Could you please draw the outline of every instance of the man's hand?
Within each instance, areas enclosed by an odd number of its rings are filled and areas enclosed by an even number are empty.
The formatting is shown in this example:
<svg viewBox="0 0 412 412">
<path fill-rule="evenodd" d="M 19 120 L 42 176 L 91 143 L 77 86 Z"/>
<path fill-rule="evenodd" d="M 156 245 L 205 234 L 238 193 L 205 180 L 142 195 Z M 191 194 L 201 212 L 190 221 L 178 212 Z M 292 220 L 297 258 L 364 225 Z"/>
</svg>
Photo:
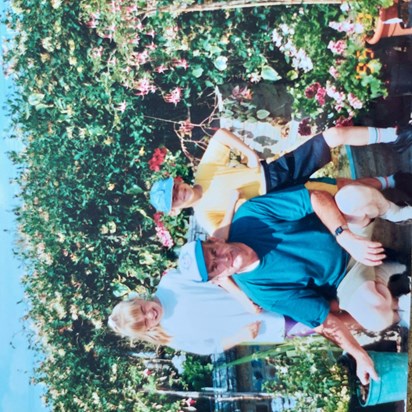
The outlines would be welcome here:
<svg viewBox="0 0 412 412">
<path fill-rule="evenodd" d="M 340 246 L 344 248 L 355 260 L 367 266 L 377 266 L 382 264 L 385 257 L 384 250 L 381 243 L 369 240 L 369 239 L 356 235 L 347 229 L 342 232 L 336 239 Z"/>
<path fill-rule="evenodd" d="M 380 379 L 374 367 L 374 362 L 366 352 L 361 354 L 356 359 L 356 372 L 358 377 L 363 385 L 369 384 L 371 378 L 376 381 Z"/>
</svg>

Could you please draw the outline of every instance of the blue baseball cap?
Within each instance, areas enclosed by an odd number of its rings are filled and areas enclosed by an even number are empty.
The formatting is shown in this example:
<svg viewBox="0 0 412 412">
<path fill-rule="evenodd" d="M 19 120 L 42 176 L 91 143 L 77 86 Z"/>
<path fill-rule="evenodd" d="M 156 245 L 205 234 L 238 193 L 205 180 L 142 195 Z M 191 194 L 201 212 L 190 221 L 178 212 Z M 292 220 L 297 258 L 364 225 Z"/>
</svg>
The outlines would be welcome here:
<svg viewBox="0 0 412 412">
<path fill-rule="evenodd" d="M 181 249 L 179 256 L 178 267 L 180 272 L 188 278 L 196 281 L 207 282 L 208 280 L 208 274 L 204 255 L 202 247 L 202 243 L 199 239 L 185 244 Z"/>
<path fill-rule="evenodd" d="M 150 191 L 150 202 L 154 207 L 158 211 L 165 213 L 169 213 L 172 208 L 172 200 L 174 180 L 171 176 L 167 179 L 163 179 L 158 181 L 154 183 Z"/>
</svg>

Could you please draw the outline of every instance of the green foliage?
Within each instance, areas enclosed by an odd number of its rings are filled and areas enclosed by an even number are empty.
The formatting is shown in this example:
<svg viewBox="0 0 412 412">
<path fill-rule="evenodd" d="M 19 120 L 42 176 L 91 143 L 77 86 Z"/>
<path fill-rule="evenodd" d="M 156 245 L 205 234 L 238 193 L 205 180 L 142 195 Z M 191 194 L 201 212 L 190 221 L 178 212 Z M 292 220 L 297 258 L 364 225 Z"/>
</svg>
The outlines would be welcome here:
<svg viewBox="0 0 412 412">
<path fill-rule="evenodd" d="M 127 411 L 178 410 L 179 402 L 158 400 L 154 391 L 165 383 L 165 377 L 157 374 L 146 376 L 144 361 L 129 356 L 130 348 L 108 331 L 106 324 L 111 308 L 131 291 L 152 292 L 166 269 L 175 265 L 176 253 L 185 240 L 188 219 L 186 213 L 175 217 L 157 215 L 148 202 L 148 192 L 154 180 L 168 176 L 191 179 L 192 171 L 180 149 L 187 155 L 187 150 L 177 133 L 191 117 L 191 110 L 199 106 L 212 111 L 214 102 L 209 93 L 215 86 L 235 82 L 293 82 L 298 118 L 304 114 L 334 120 L 342 113 L 330 104 L 320 107 L 304 97 L 304 90 L 312 82 L 325 78 L 332 56 L 321 43 L 333 35 L 328 22 L 339 17 L 339 9 L 331 6 L 300 8 L 256 8 L 181 14 L 172 11 L 193 4 L 193 0 L 133 1 L 80 0 L 72 1 L 13 0 L 4 21 L 16 35 L 6 45 L 4 53 L 4 72 L 14 78 L 15 90 L 9 101 L 9 113 L 12 123 L 9 136 L 22 142 L 25 150 L 9 155 L 18 168 L 21 206 L 16 209 L 19 237 L 18 253 L 26 263 L 26 274 L 23 279 L 30 305 L 28 316 L 33 326 L 33 346 L 46 355 L 36 371 L 35 381 L 46 384 L 45 402 L 57 411 Z M 311 73 L 295 67 L 293 57 L 275 45 L 272 29 L 290 21 L 295 25 L 294 41 L 316 64 Z M 361 56 L 375 73 L 340 80 L 347 93 L 351 90 L 365 90 L 359 97 L 364 105 L 374 96 L 380 95 L 379 62 Z M 269 112 L 244 102 L 246 106 L 238 114 L 269 121 Z M 196 363 L 193 357 L 193 371 L 207 371 L 211 366 Z M 348 73 L 356 62 L 347 60 L 341 65 Z M 147 351 L 155 348 L 140 346 Z"/>
<path fill-rule="evenodd" d="M 347 9 L 343 12 L 340 8 L 328 6 L 293 8 L 290 13 L 281 15 L 282 23 L 273 30 L 273 40 L 280 49 L 284 51 L 286 60 L 292 66 L 287 77 L 294 82 L 290 90 L 294 98 L 294 108 L 299 118 L 309 117 L 319 130 L 331 125 L 350 121 L 362 110 L 366 109 L 370 100 L 387 94 L 384 81 L 381 77 L 381 64 L 366 47 L 364 41 L 366 29 L 359 20 L 357 10 L 351 2 L 346 4 Z M 373 16 L 377 16 L 379 9 L 373 9 Z M 359 1 L 356 7 L 369 2 Z"/>
<path fill-rule="evenodd" d="M 336 361 L 336 356 L 332 351 L 332 345 L 322 337 L 297 338 L 290 342 L 289 349 L 284 347 L 274 351 L 266 357 L 267 362 L 275 367 L 275 379 L 266 384 L 266 390 L 274 395 L 291 399 L 293 404 L 293 411 L 308 411 L 343 412 L 347 411 L 350 396 L 346 371 Z"/>
<path fill-rule="evenodd" d="M 213 366 L 210 362 L 207 361 L 203 358 L 199 358 L 191 356 L 187 356 L 184 364 L 184 368 L 183 372 L 181 376 L 183 385 L 190 390 L 200 391 L 203 388 L 212 386 L 211 373 Z"/>
</svg>

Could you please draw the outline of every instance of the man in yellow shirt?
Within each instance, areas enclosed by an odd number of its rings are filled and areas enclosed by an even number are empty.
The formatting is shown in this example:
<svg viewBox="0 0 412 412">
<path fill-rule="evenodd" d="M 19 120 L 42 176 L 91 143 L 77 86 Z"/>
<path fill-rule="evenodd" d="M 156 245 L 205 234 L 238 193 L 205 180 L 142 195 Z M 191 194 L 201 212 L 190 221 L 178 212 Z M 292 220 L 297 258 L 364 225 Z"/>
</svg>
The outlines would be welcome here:
<svg viewBox="0 0 412 412">
<path fill-rule="evenodd" d="M 209 234 L 225 239 L 236 208 L 243 201 L 272 191 L 299 184 L 306 183 L 311 175 L 331 160 L 330 149 L 343 144 L 358 146 L 381 143 L 388 143 L 396 150 L 401 152 L 412 144 L 412 125 L 398 130 L 394 128 L 382 129 L 363 127 L 330 128 L 323 133 L 315 136 L 291 152 L 270 163 L 260 160 L 256 153 L 234 134 L 224 129 L 219 129 L 211 139 L 197 169 L 193 186 L 183 182 L 176 182 L 171 178 L 156 182 L 151 189 L 150 196 L 151 204 L 158 210 L 165 213 L 178 214 L 182 208 L 193 207 L 197 221 Z M 397 178 L 406 176 L 395 175 L 379 178 L 364 178 L 359 180 L 378 189 L 395 186 Z M 234 167 L 228 164 L 231 149 L 237 149 L 247 160 L 247 164 Z M 324 189 L 313 183 L 309 182 L 308 189 Z M 389 179 L 389 186 L 385 186 Z"/>
</svg>

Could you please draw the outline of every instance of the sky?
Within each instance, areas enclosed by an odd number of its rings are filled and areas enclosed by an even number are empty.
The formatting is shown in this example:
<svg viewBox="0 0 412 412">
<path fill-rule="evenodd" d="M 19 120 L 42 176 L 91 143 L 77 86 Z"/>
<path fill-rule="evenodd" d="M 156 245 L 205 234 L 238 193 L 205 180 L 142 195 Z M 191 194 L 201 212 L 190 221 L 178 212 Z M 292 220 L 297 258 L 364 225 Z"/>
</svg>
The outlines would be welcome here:
<svg viewBox="0 0 412 412">
<path fill-rule="evenodd" d="M 18 192 L 18 186 L 11 184 L 10 179 L 15 175 L 15 171 L 6 154 L 7 151 L 19 149 L 18 142 L 5 139 L 8 121 L 4 107 L 8 90 L 12 85 L 10 80 L 4 78 L 1 71 L 0 76 L 0 323 L 1 327 L 0 340 L 0 412 L 42 412 L 50 410 L 42 404 L 41 398 L 44 388 L 38 385 L 30 385 L 30 379 L 33 374 L 33 365 L 35 361 L 35 353 L 28 349 L 28 340 L 23 329 L 22 317 L 25 313 L 26 307 L 24 303 L 17 303 L 23 299 L 23 290 L 20 279 L 24 272 L 24 268 L 21 262 L 13 254 L 16 238 L 16 223 L 12 209 L 18 204 L 15 196 Z M 0 29 L 1 44 L 6 34 L 5 27 L 1 24 Z M 5 0 L 0 0 L 0 7 L 3 12 L 5 5 Z"/>
</svg>

